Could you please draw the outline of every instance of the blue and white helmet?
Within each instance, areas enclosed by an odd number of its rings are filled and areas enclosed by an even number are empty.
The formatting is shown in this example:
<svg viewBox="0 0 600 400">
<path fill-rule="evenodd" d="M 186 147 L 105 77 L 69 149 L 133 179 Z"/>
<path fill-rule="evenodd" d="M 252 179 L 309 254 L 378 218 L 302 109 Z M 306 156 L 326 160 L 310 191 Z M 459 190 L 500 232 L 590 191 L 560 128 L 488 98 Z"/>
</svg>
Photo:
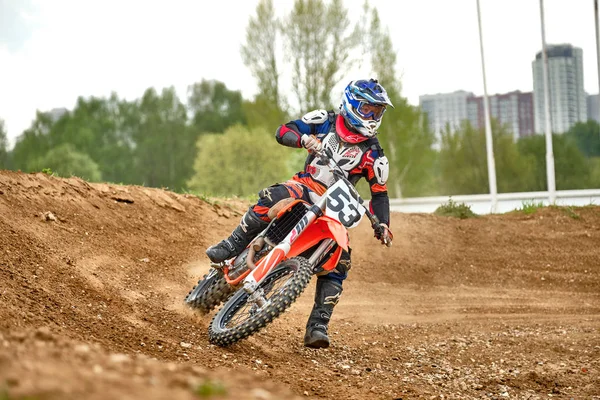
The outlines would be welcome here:
<svg viewBox="0 0 600 400">
<path fill-rule="evenodd" d="M 340 108 L 340 113 L 344 118 L 349 126 L 359 133 L 367 137 L 372 137 L 376 135 L 387 106 L 393 107 L 385 89 L 374 79 L 368 80 L 359 80 L 350 82 L 345 89 Z"/>
</svg>

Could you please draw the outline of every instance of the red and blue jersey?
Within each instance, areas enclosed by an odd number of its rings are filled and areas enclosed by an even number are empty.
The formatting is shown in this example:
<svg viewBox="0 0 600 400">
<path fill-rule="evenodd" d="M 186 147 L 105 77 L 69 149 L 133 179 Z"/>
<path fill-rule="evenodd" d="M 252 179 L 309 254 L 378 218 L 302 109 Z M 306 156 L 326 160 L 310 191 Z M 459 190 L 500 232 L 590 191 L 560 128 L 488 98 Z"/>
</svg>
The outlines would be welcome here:
<svg viewBox="0 0 600 400">
<path fill-rule="evenodd" d="M 368 138 L 350 130 L 345 126 L 343 117 L 331 111 L 315 110 L 296 120 L 291 121 L 279 127 L 276 133 L 276 139 L 281 144 L 289 147 L 302 148 L 301 139 L 302 135 L 315 135 L 322 143 L 325 148 L 330 148 L 334 158 L 345 173 L 350 182 L 355 184 L 363 177 L 369 182 L 371 196 L 371 210 L 381 221 L 389 226 L 389 201 L 386 184 L 389 171 L 389 164 L 376 137 Z M 334 183 L 333 176 L 329 169 L 319 163 L 315 156 L 309 153 L 302 171 L 298 172 L 292 179 L 295 183 L 301 183 L 320 196 Z"/>
</svg>

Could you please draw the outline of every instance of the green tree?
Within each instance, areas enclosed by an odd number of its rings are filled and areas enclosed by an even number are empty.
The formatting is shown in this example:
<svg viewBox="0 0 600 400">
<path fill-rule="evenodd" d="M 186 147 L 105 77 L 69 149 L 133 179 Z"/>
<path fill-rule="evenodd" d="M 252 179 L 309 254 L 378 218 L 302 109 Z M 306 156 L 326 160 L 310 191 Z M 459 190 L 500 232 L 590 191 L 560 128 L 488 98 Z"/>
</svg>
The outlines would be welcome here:
<svg viewBox="0 0 600 400">
<path fill-rule="evenodd" d="M 191 175 L 192 162 L 194 154 L 192 134 L 186 125 L 187 117 L 185 106 L 179 100 L 173 87 L 163 89 L 160 97 L 153 88 L 147 89 L 139 104 L 139 123 L 134 129 L 132 135 L 135 145 L 133 154 L 135 163 L 136 176 L 143 184 L 154 187 L 167 187 L 174 190 L 180 190 L 185 187 L 185 182 Z"/>
<path fill-rule="evenodd" d="M 67 142 L 73 145 L 77 150 L 87 154 L 99 165 L 103 178 L 113 182 L 135 183 L 135 178 L 130 174 L 133 168 L 132 151 L 132 143 L 129 130 L 124 129 L 124 117 L 122 113 L 126 102 L 120 100 L 114 92 L 108 99 L 92 97 L 86 99 L 82 97 L 78 98 L 76 105 L 72 112 L 66 114 L 53 125 L 50 133 L 53 147 Z"/>
<path fill-rule="evenodd" d="M 323 0 L 295 0 L 293 9 L 283 22 L 283 33 L 286 39 L 288 59 L 293 60 L 293 72 L 292 83 L 302 112 L 330 103 L 330 97 L 332 88 L 339 80 L 342 74 L 347 72 L 350 65 L 350 57 L 352 50 L 357 50 L 359 36 L 356 29 L 351 31 L 348 11 L 344 6 L 342 0 L 332 0 L 327 6 Z"/>
<path fill-rule="evenodd" d="M 198 139 L 197 146 L 198 151 L 194 166 L 194 174 L 188 183 L 190 189 L 201 193 L 213 195 L 229 195 L 247 196 L 257 193 L 260 189 L 281 181 L 288 179 L 291 174 L 287 166 L 288 152 L 274 140 L 273 133 L 260 128 L 249 129 L 240 125 L 236 125 L 227 129 L 223 135 L 203 135 Z M 219 156 L 224 148 L 228 149 L 226 156 Z M 265 160 L 269 160 L 266 165 Z"/>
<path fill-rule="evenodd" d="M 113 182 L 120 182 L 134 184 L 138 184 L 143 183 L 143 179 L 137 175 L 135 152 L 136 147 L 135 136 L 141 122 L 141 114 L 139 101 L 135 101 L 117 100 L 115 95 L 110 97 L 108 105 L 112 117 L 115 121 L 115 130 L 111 139 L 113 147 L 113 151 L 107 151 L 111 159 L 107 161 L 112 164 L 109 166 L 102 164 L 103 177 L 107 180 Z"/>
<path fill-rule="evenodd" d="M 17 139 L 12 152 L 12 159 L 13 167 L 18 170 L 29 171 L 35 170 L 33 164 L 34 160 L 41 159 L 52 147 L 52 141 L 50 136 L 50 132 L 54 123 L 49 114 L 37 111 L 35 120 L 32 123 L 31 127 L 24 131 Z"/>
<path fill-rule="evenodd" d="M 371 54 L 370 60 L 373 71 L 378 78 L 386 88 L 393 95 L 399 95 L 401 91 L 401 83 L 396 73 L 397 53 L 394 49 L 389 30 L 381 25 L 381 21 L 377 9 L 371 8 L 366 1 L 363 10 L 369 20 L 369 24 L 366 32 L 362 35 L 365 39 L 363 43 L 365 54 Z"/>
<path fill-rule="evenodd" d="M 254 101 L 244 101 L 244 111 L 247 118 L 247 125 L 250 130 L 254 130 L 255 128 L 259 128 L 264 131 L 270 132 L 272 136 L 266 139 L 276 143 L 274 136 L 277 128 L 290 120 L 290 116 L 274 104 L 265 100 L 263 97 L 257 96 Z M 295 172 L 302 170 L 306 159 L 306 153 L 299 151 L 294 151 L 283 146 L 279 146 L 278 150 L 274 145 L 274 151 L 282 152 L 288 156 L 287 162 L 288 170 Z"/>
<path fill-rule="evenodd" d="M 392 97 L 395 108 L 387 111 L 381 126 L 379 138 L 384 148 L 388 149 L 392 175 L 388 187 L 391 197 L 411 197 L 431 195 L 437 194 L 437 183 L 435 173 L 435 166 L 437 154 L 432 147 L 435 140 L 433 132 L 427 127 L 425 118 L 420 108 L 409 105 L 406 98 L 397 95 Z"/>
<path fill-rule="evenodd" d="M 559 190 L 580 189 L 590 188 L 592 185 L 592 166 L 581 151 L 578 148 L 574 141 L 565 135 L 555 134 L 553 137 L 553 151 L 554 155 L 556 188 Z M 545 137 L 542 135 L 536 135 L 528 137 L 521 138 L 518 143 L 518 147 L 521 154 L 528 158 L 533 174 L 533 180 L 528 190 L 535 191 L 547 191 L 546 159 L 546 150 Z"/>
<path fill-rule="evenodd" d="M 486 150 L 485 133 L 483 129 L 476 129 L 466 120 L 457 131 L 453 132 L 447 127 L 443 133 L 439 159 L 441 192 L 448 195 L 489 193 L 489 187 Z M 531 165 L 531 159 L 521 154 L 513 140 L 512 135 L 505 126 L 499 125 L 496 120 L 492 120 L 493 143 L 496 168 L 498 192 L 516 192 L 530 190 L 534 177 L 534 172 Z"/>
<path fill-rule="evenodd" d="M 441 192 L 448 195 L 463 194 L 476 194 L 489 192 L 485 154 L 485 142 L 481 141 L 481 136 L 478 131 L 468 123 L 463 123 L 460 130 L 453 132 L 448 125 L 441 134 L 441 146 L 439 158 L 439 166 L 441 174 Z"/>
<path fill-rule="evenodd" d="M 370 19 L 365 38 L 365 54 L 371 54 L 371 65 L 374 74 L 386 89 L 395 107 L 387 110 L 381 125 L 379 139 L 382 145 L 389 155 L 390 163 L 390 177 L 388 188 L 391 197 L 418 196 L 435 194 L 435 180 L 434 169 L 436 154 L 432 147 L 435 140 L 434 134 L 428 129 L 425 118 L 419 109 L 408 104 L 407 99 L 401 96 L 401 83 L 396 72 L 397 56 L 388 30 L 383 28 L 376 9 L 370 9 L 366 3 L 363 11 Z"/>
<path fill-rule="evenodd" d="M 77 151 L 85 154 L 91 158 L 98 166 L 104 179 L 115 182 L 136 183 L 133 171 L 132 149 L 133 145 L 130 126 L 125 123 L 126 114 L 122 111 L 129 109 L 127 102 L 119 100 L 116 94 L 112 94 L 109 99 L 91 97 L 86 99 L 82 97 L 78 98 L 75 108 L 71 112 L 67 112 L 56 121 L 47 113 L 38 112 L 32 126 L 23 133 L 18 139 L 13 152 L 14 156 L 14 167 L 20 169 L 28 171 L 36 170 L 38 161 L 51 150 L 63 144 L 70 144 Z"/>
<path fill-rule="evenodd" d="M 214 133 L 222 133 L 230 126 L 240 123 L 245 124 L 245 116 L 242 107 L 243 100 L 241 92 L 229 90 L 224 83 L 217 81 L 202 80 L 202 82 L 191 85 L 188 89 L 188 107 L 192 114 L 191 126 L 198 134 L 207 132 Z"/>
<path fill-rule="evenodd" d="M 254 101 L 244 101 L 242 107 L 245 121 L 249 128 L 263 127 L 274 132 L 276 127 L 288 120 L 288 114 L 282 110 L 285 102 L 279 90 L 279 68 L 276 55 L 276 47 L 280 34 L 280 22 L 275 16 L 275 12 L 272 0 L 260 0 L 256 10 L 256 16 L 250 18 L 246 31 L 246 39 L 241 48 L 242 59 L 257 81 L 259 92 Z"/>
<path fill-rule="evenodd" d="M 534 135 L 519 139 L 517 146 L 520 154 L 528 160 L 528 168 L 533 171 L 533 179 L 527 191 L 543 191 L 547 190 L 546 166 L 545 155 L 546 148 L 544 135 Z"/>
<path fill-rule="evenodd" d="M 262 97 L 258 96 L 252 101 L 244 101 L 242 108 L 245 116 L 246 116 L 246 125 L 250 128 L 262 127 L 267 130 L 272 131 L 274 136 L 277 127 L 289 120 L 289 115 L 274 104 Z"/>
<path fill-rule="evenodd" d="M 89 181 L 99 182 L 102 178 L 99 166 L 94 162 L 90 156 L 82 152 L 75 150 L 74 146 L 68 143 L 66 143 L 52 149 L 44 156 L 36 160 L 32 161 L 32 172 L 37 171 L 41 171 L 46 168 L 51 169 L 54 174 L 64 177 L 76 176 Z"/>
<path fill-rule="evenodd" d="M 251 17 L 246 30 L 246 39 L 241 48 L 241 53 L 243 62 L 250 70 L 256 79 L 259 91 L 258 98 L 279 107 L 283 106 L 280 98 L 279 87 L 279 73 L 276 55 L 276 48 L 278 37 L 279 22 L 275 16 L 275 12 L 272 0 L 260 0 L 256 10 L 256 17 Z"/>
<path fill-rule="evenodd" d="M 600 157 L 594 157 L 589 160 L 591 172 L 590 170 L 590 183 L 589 187 L 592 188 L 599 188 L 600 186 Z"/>
<path fill-rule="evenodd" d="M 589 120 L 585 123 L 578 123 L 571 128 L 565 135 L 569 138 L 575 141 L 576 144 L 580 151 L 587 157 L 600 157 L 600 125 L 597 121 Z"/>
<path fill-rule="evenodd" d="M 8 143 L 7 134 L 4 125 L 4 121 L 0 118 L 0 169 L 9 169 L 9 160 Z"/>
</svg>

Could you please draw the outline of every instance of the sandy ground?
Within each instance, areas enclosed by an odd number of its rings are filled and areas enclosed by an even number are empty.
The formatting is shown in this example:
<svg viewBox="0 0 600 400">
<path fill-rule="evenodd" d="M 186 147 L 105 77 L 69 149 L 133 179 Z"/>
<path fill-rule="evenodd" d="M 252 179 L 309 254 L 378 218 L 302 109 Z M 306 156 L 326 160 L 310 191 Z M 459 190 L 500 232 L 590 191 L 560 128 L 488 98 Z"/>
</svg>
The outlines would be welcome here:
<svg viewBox="0 0 600 400">
<path fill-rule="evenodd" d="M 600 399 L 600 207 L 539 210 L 533 214 L 514 213 L 463 220 L 420 214 L 393 214 L 394 247 L 379 246 L 366 222 L 351 232 L 354 265 L 330 327 L 333 344 L 328 350 L 313 350 L 302 347 L 304 327 L 312 302 L 314 282 L 288 313 L 260 333 L 225 350 L 209 344 L 206 335 L 211 316 L 200 316 L 183 306 L 183 298 L 208 266 L 203 249 L 230 233 L 247 206 L 240 201 L 215 203 L 156 189 L 103 184 L 88 184 L 82 180 L 0 171 L 0 399 L 187 399 L 210 398 L 253 399 L 326 398 L 343 399 L 548 399 Z"/>
</svg>

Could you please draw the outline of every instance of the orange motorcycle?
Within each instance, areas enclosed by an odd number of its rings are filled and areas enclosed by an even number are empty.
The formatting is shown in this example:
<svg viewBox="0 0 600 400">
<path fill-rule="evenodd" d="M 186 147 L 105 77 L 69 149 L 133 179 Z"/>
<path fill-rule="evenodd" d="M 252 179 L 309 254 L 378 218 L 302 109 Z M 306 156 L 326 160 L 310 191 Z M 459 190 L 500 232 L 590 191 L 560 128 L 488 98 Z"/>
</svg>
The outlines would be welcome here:
<svg viewBox="0 0 600 400">
<path fill-rule="evenodd" d="M 383 234 L 383 228 L 375 215 L 371 213 L 355 188 L 348 180 L 331 155 L 324 152 L 318 154 L 323 164 L 329 166 L 334 176 L 334 182 L 315 204 L 296 199 L 284 199 L 270 210 L 271 223 L 259 234 L 241 254 L 236 257 L 217 264 L 211 264 L 211 269 L 188 294 L 185 301 L 190 307 L 206 314 L 223 302 L 225 303 L 212 320 L 209 329 L 209 341 L 220 346 L 227 346 L 250 336 L 271 322 L 286 310 L 306 288 L 313 274 L 325 274 L 334 269 L 340 258 L 343 249 L 348 250 L 349 239 L 347 229 L 357 226 L 363 215 L 367 215 L 376 234 Z M 385 245 L 391 246 L 391 233 Z"/>
</svg>

